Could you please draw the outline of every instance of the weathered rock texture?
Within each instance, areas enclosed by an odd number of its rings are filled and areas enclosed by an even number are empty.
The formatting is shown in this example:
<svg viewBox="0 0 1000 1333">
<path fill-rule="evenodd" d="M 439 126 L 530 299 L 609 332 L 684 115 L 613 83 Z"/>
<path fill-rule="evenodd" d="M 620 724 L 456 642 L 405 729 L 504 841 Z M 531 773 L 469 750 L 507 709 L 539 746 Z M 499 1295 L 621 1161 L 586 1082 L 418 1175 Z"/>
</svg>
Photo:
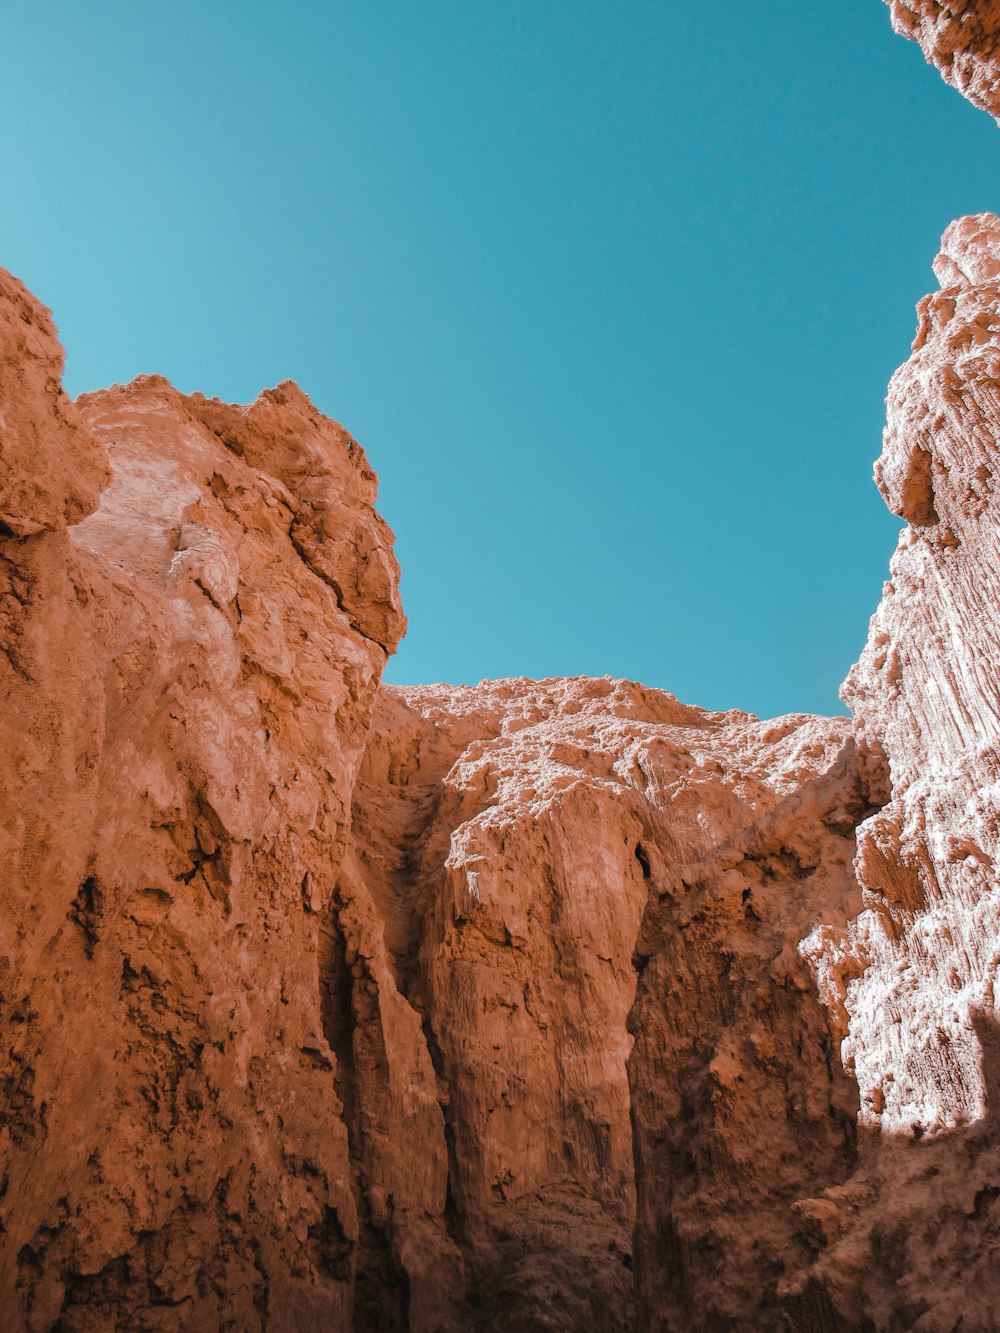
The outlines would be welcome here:
<svg viewBox="0 0 1000 1333">
<path fill-rule="evenodd" d="M 919 43 L 928 61 L 937 67 L 943 78 L 977 106 L 987 111 L 1000 122 L 1000 2 L 996 0 L 970 0 L 966 3 L 949 0 L 885 0 L 890 7 L 893 26 L 897 32 Z"/>
<path fill-rule="evenodd" d="M 818 1271 L 839 1296 L 834 1303 L 847 1319 L 866 1313 L 881 1327 L 952 1328 L 960 1312 L 966 1329 L 1000 1325 L 1000 1287 L 995 1268 L 1000 1226 L 1000 1145 L 995 1128 L 1000 1087 L 1000 887 L 996 875 L 1000 852 L 1000 524 L 996 480 L 1000 435 L 1000 218 L 986 213 L 957 221 L 947 229 L 934 268 L 942 289 L 921 301 L 912 358 L 891 380 L 883 451 L 875 475 L 889 508 L 907 520 L 864 653 L 844 687 L 862 743 L 882 746 L 891 767 L 891 801 L 860 829 L 857 869 L 867 907 L 850 929 L 845 956 L 858 974 L 847 984 L 837 952 L 816 953 L 821 982 L 833 1005 L 841 992 L 848 1031 L 842 1054 L 858 1082 L 867 1152 L 850 1206 L 857 1214 Z M 860 1276 L 866 1228 L 882 1265 Z M 866 1293 L 862 1303 L 845 1298 L 851 1270 Z"/>
<path fill-rule="evenodd" d="M 357 443 L 286 383 L 244 408 L 179 393 L 156 377 L 69 402 L 49 313 L 0 270 L 0 1031 L 0 1323 L 4 1330 L 414 1330 L 657 1330 L 992 1330 L 1000 1328 L 1000 928 L 1000 498 L 1000 219 L 986 213 L 951 225 L 934 268 L 942 290 L 921 302 L 913 357 L 893 378 L 878 485 L 905 526 L 863 656 L 844 687 L 855 720 L 712 714 L 626 681 L 506 681 L 463 687 L 380 688 L 380 673 L 403 628 L 390 535 L 374 511 L 375 480 Z M 993 111 L 994 7 L 895 2 L 892 14 L 965 91 Z"/>
<path fill-rule="evenodd" d="M 449 1194 L 435 1244 L 441 1256 L 464 1255 L 469 1328 L 781 1327 L 779 1278 L 813 1253 L 793 1203 L 849 1176 L 855 1165 L 856 1088 L 839 1063 L 835 1030 L 799 941 L 826 924 L 843 931 L 862 905 L 851 870 L 855 825 L 884 797 L 881 761 L 858 753 L 848 720 L 790 717 L 772 723 L 685 707 L 671 696 L 609 679 L 384 690 L 355 796 L 354 845 L 334 909 L 346 942 L 334 987 L 349 998 L 327 1032 L 338 1049 L 353 1023 L 355 1052 L 370 1052 L 375 1029 L 379 1059 L 356 1060 L 354 1140 L 368 1179 L 379 1178 L 396 1203 L 388 1215 L 398 1267 L 417 1201 L 412 1163 L 432 1151 Z M 415 1108 L 392 1120 L 392 1090 L 419 1087 Z M 442 1087 L 443 1124 L 421 1108 L 435 1073 Z M 419 1082 L 412 1076 L 414 1038 L 421 1051 Z"/>
<path fill-rule="evenodd" d="M 823 1006 L 805 940 L 825 931 L 844 939 L 862 903 L 851 871 L 855 825 L 886 798 L 881 758 L 856 744 L 848 721 L 709 714 L 638 686 L 603 680 L 384 691 L 361 764 L 381 667 L 402 628 L 387 532 L 372 510 L 375 481 L 358 446 L 287 384 L 244 409 L 186 395 L 155 378 L 69 403 L 59 389 L 60 354 L 48 316 L 13 279 L 4 278 L 3 414 L 15 433 L 5 450 L 3 892 L 2 1304 L 13 1328 L 619 1329 L 779 1321 L 783 1277 L 815 1256 L 793 1204 L 849 1177 L 856 1165 L 857 1088 L 838 1062 L 839 1018 Z"/>
<path fill-rule="evenodd" d="M 279 1311 L 286 1328 L 349 1325 L 357 1228 L 347 1144 L 320 1014 L 317 939 L 346 842 L 352 789 L 382 666 L 402 628 L 389 534 L 372 509 L 376 482 L 359 447 L 290 384 L 264 394 L 246 410 L 180 394 L 155 377 L 86 398 L 76 410 L 60 389 L 61 356 L 48 313 L 6 274 L 0 278 L 3 539 L 0 543 L 0 684 L 2 696 L 0 987 L 4 1041 L 0 1059 L 0 1303 L 5 1328 L 255 1328 Z"/>
</svg>

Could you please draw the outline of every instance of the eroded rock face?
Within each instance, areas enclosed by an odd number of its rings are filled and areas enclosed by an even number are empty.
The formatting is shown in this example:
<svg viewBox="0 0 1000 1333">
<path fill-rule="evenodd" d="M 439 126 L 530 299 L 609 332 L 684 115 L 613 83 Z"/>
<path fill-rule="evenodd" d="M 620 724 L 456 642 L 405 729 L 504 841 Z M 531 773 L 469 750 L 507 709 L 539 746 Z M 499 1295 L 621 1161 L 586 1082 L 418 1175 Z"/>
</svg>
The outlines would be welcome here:
<svg viewBox="0 0 1000 1333">
<path fill-rule="evenodd" d="M 344 941 L 327 983 L 343 999 L 328 1034 L 338 1050 L 353 1032 L 356 1079 L 352 1140 L 367 1179 L 380 1179 L 394 1203 L 374 1219 L 390 1243 L 398 1291 L 421 1289 L 404 1251 L 424 1227 L 420 1254 L 437 1253 L 466 1284 L 465 1327 L 508 1329 L 783 1327 L 781 1277 L 816 1252 L 794 1203 L 849 1177 L 856 1166 L 857 1088 L 839 1064 L 837 1021 L 821 1001 L 804 938 L 842 939 L 861 902 L 851 868 L 855 827 L 885 795 L 880 760 L 859 752 L 848 720 L 792 717 L 765 724 L 740 713 L 712 714 L 623 681 L 486 682 L 476 689 L 383 689 L 355 796 L 353 847 L 331 914 L 331 935 Z M 431 1239 L 424 1181 L 412 1169 L 434 1157 L 438 1214 Z M 418 1089 L 392 1117 L 393 1088 Z M 359 1262 L 387 1270 L 374 1241 Z M 443 1118 L 426 1108 L 436 1074 Z"/>
<path fill-rule="evenodd" d="M 0 535 L 22 536 L 63 529 L 93 511 L 109 475 L 102 448 L 80 424 L 77 415 L 62 387 L 63 356 L 49 312 L 11 275 L 0 269 L 0 429 L 3 446 L 0 456 Z"/>
<path fill-rule="evenodd" d="M 984 1115 L 987 1089 L 972 1018 L 979 1013 L 994 1018 L 993 984 L 1000 957 L 1000 891 L 995 878 L 1000 812 L 1000 759 L 997 748 L 1000 715 L 1000 630 L 991 589 L 1000 577 L 995 478 L 1000 409 L 1000 218 L 984 213 L 950 225 L 935 266 L 942 290 L 921 301 L 913 356 L 890 383 L 884 448 L 875 475 L 890 508 L 907 520 L 865 650 L 843 691 L 864 734 L 878 738 L 891 764 L 892 800 L 862 831 L 858 869 L 871 907 L 864 920 L 868 973 L 855 986 L 853 1007 L 861 1013 L 870 986 L 898 1013 L 895 1022 L 867 1033 L 855 1059 L 865 1105 L 876 1111 L 884 1128 L 956 1126 Z"/>
<path fill-rule="evenodd" d="M 919 42 L 928 62 L 936 66 L 943 78 L 976 105 L 1000 120 L 1000 3 L 996 0 L 971 0 L 955 3 L 951 0 L 885 0 L 890 7 L 893 26 L 898 33 Z"/>
<path fill-rule="evenodd" d="M 243 408 L 180 393 L 156 376 L 69 403 L 52 318 L 16 281 L 0 271 L 0 856 L 0 1322 L 13 1330 L 551 1330 L 993 1330 L 1000 1326 L 995 1260 L 1000 1240 L 1000 888 L 1000 509 L 995 491 L 1000 414 L 1000 218 L 983 213 L 951 224 L 934 267 L 942 289 L 921 302 L 913 356 L 892 380 L 878 486 L 905 525 L 864 653 L 844 688 L 855 720 L 713 714 L 626 681 L 505 681 L 467 687 L 380 688 L 381 670 L 404 628 L 390 534 L 374 511 L 376 481 L 359 446 L 288 383 Z M 987 104 L 992 6 L 895 5 L 930 51 L 952 50 L 952 78 Z"/>
<path fill-rule="evenodd" d="M 865 1152 L 850 1198 L 840 1198 L 827 1217 L 836 1240 L 815 1274 L 846 1327 L 864 1312 L 878 1327 L 952 1328 L 958 1310 L 969 1328 L 992 1329 L 1000 1318 L 993 1249 L 1000 1230 L 1000 1156 L 996 1128 L 1000 1074 L 997 1007 L 1000 940 L 1000 630 L 994 589 L 1000 585 L 1000 514 L 995 493 L 1000 414 L 1000 218 L 984 213 L 951 224 L 934 267 L 942 289 L 921 301 L 913 355 L 890 382 L 884 449 L 875 476 L 890 508 L 907 520 L 863 655 L 843 688 L 863 742 L 883 747 L 891 770 L 891 800 L 860 829 L 857 869 L 866 907 L 850 930 L 845 952 L 858 972 L 844 991 L 837 957 L 817 955 L 818 974 L 841 990 L 848 1031 L 842 1055 L 858 1082 Z"/>
<path fill-rule="evenodd" d="M 0 549 L 3 896 L 0 900 L 0 970 L 4 1041 L 0 1062 L 0 1303 L 8 1329 L 231 1328 L 347 1326 L 352 1304 L 356 1217 L 347 1147 L 320 1010 L 316 942 L 346 843 L 352 791 L 382 666 L 402 627 L 389 534 L 372 509 L 376 482 L 359 447 L 290 384 L 266 393 L 246 410 L 182 395 L 155 377 L 69 404 L 58 384 L 61 355 L 48 313 L 6 274 L 0 282 L 3 538 Z"/>
</svg>

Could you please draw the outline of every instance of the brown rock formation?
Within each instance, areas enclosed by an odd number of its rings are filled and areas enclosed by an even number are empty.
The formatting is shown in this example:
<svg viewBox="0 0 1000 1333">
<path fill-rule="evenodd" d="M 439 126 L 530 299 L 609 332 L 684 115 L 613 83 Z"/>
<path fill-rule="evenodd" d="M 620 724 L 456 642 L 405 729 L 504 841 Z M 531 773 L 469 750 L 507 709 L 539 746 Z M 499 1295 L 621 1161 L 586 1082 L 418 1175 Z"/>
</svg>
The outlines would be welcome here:
<svg viewBox="0 0 1000 1333">
<path fill-rule="evenodd" d="M 180 394 L 155 377 L 69 404 L 52 385 L 60 356 L 46 312 L 5 278 L 4 421 L 17 423 L 4 459 L 4 849 L 0 1262 L 11 1328 L 665 1329 L 947 1326 L 961 1274 L 987 1264 L 998 1169 L 991 1126 L 994 862 L 992 622 L 969 614 L 991 582 L 992 329 L 1000 222 L 984 216 L 950 228 L 938 268 L 947 289 L 925 305 L 915 358 L 894 380 L 880 484 L 909 523 L 867 651 L 849 686 L 859 721 L 713 715 L 625 682 L 574 680 L 382 691 L 361 763 L 381 668 L 402 627 L 387 533 L 371 508 L 376 484 L 357 445 L 288 384 L 243 409 Z M 982 1292 L 965 1326 L 991 1328 L 986 1268 Z"/>
<path fill-rule="evenodd" d="M 885 0 L 890 7 L 893 26 L 897 32 L 919 43 L 929 63 L 936 66 L 944 79 L 976 105 L 987 111 L 1000 122 L 1000 3 L 996 0 L 972 0 L 966 3 L 955 3 L 951 0 Z"/>
<path fill-rule="evenodd" d="M 858 874 L 867 907 L 850 930 L 845 952 L 858 972 L 844 991 L 839 958 L 817 955 L 821 984 L 840 993 L 848 1032 L 842 1053 L 860 1088 L 864 1160 L 840 1238 L 816 1269 L 848 1327 L 865 1311 L 877 1327 L 950 1328 L 961 1310 L 965 1328 L 990 1329 L 1000 1325 L 1000 1289 L 995 1276 L 995 1239 L 1000 1233 L 1000 1147 L 996 1132 L 1000 1070 L 998 1027 L 1000 800 L 1000 631 L 993 590 L 1000 585 L 1000 548 L 995 478 L 1000 422 L 1000 218 L 986 213 L 954 222 L 945 233 L 934 267 L 942 289 L 921 301 L 913 355 L 890 382 L 884 449 L 875 476 L 890 508 L 907 520 L 864 652 L 844 688 L 861 737 L 884 748 L 891 769 L 892 800 L 859 830 Z"/>
<path fill-rule="evenodd" d="M 15 278 L 0 270 L 0 430 L 4 447 L 0 453 L 0 535 L 21 537 L 45 531 L 60 531 L 93 511 L 109 475 L 102 448 L 81 426 L 73 407 L 62 389 L 63 354 L 50 315 Z"/>
<path fill-rule="evenodd" d="M 893 378 L 878 486 L 905 526 L 865 651 L 844 688 L 856 720 L 707 713 L 657 691 L 606 679 L 380 689 L 381 669 L 403 630 L 391 536 L 373 510 L 376 482 L 358 445 L 288 383 L 243 408 L 180 393 L 155 376 L 70 403 L 60 388 L 61 354 L 48 311 L 0 271 L 0 854 L 0 1328 L 35 1330 L 552 1330 L 992 1330 L 1000 1328 L 1000 1035 L 1000 663 L 997 456 L 1000 422 L 1000 219 L 986 213 L 951 224 L 934 267 L 942 290 L 921 302 L 913 357 Z M 971 98 L 996 113 L 996 6 L 893 0 L 893 17 Z"/>
<path fill-rule="evenodd" d="M 369 1047 L 373 1022 L 381 1025 L 380 1060 L 357 1079 L 356 1148 L 398 1202 L 410 1188 L 407 1172 L 431 1134 L 449 1183 L 448 1234 L 465 1256 L 470 1328 L 531 1329 L 782 1327 L 777 1289 L 782 1274 L 811 1255 L 792 1203 L 850 1175 L 855 1165 L 856 1089 L 837 1059 L 836 1034 L 799 941 L 814 932 L 843 930 L 861 903 L 851 870 L 854 826 L 881 796 L 881 766 L 857 752 L 848 721 L 793 717 L 766 724 L 739 713 L 711 714 L 625 682 L 573 680 L 384 690 L 355 796 L 354 850 L 337 901 L 353 915 L 345 932 L 355 1050 Z M 405 1116 L 386 1125 L 387 1088 L 404 1083 L 416 1033 L 443 1087 L 444 1126 Z M 420 1018 L 403 1028 L 398 1015 L 408 1009 Z M 366 938 L 355 920 L 376 922 Z"/>
<path fill-rule="evenodd" d="M 372 509 L 376 483 L 359 447 L 290 384 L 265 394 L 247 410 L 183 396 L 155 377 L 86 398 L 77 412 L 58 388 L 60 353 L 48 313 L 8 276 L 0 287 L 3 436 L 2 645 L 2 893 L 0 940 L 4 1044 L 0 1061 L 0 1303 L 6 1328 L 258 1328 L 277 1310 L 287 1328 L 349 1323 L 357 1217 L 318 1000 L 317 935 L 346 841 L 351 793 L 381 668 L 402 627 L 388 534 Z"/>
</svg>

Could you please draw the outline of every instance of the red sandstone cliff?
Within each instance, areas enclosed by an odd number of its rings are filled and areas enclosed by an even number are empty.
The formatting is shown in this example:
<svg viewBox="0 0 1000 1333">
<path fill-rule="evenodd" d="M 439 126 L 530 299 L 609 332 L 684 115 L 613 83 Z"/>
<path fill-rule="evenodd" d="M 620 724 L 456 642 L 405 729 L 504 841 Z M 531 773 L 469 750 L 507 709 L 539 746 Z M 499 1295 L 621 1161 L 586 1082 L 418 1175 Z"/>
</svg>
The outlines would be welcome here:
<svg viewBox="0 0 1000 1333">
<path fill-rule="evenodd" d="M 4 1042 L 0 1057 L 0 1301 L 4 1328 L 259 1328 L 278 1311 L 285 1328 L 349 1325 L 357 1226 L 348 1150 L 318 1005 L 317 938 L 347 837 L 351 796 L 381 669 L 402 628 L 389 535 L 372 509 L 376 482 L 358 445 L 287 384 L 243 410 L 179 394 L 157 378 L 90 396 L 75 409 L 60 389 L 61 356 L 48 313 L 6 274 L 0 278 L 0 413 L 3 419 L 0 566 L 0 690 L 2 694 L 0 981 Z"/>
<path fill-rule="evenodd" d="M 919 43 L 928 61 L 937 67 L 943 78 L 977 106 L 987 111 L 1000 121 L 1000 3 L 996 0 L 965 0 L 959 3 L 954 0 L 884 0 L 890 7 L 893 27 L 899 33 Z"/>
<path fill-rule="evenodd" d="M 0 1326 L 14 1330 L 807 1330 L 1000 1329 L 1000 1041 L 998 1030 L 1000 803 L 1000 512 L 994 485 L 1000 428 L 1000 220 L 987 213 L 951 225 L 934 268 L 942 289 L 921 303 L 913 356 L 892 380 L 878 485 L 905 526 L 865 651 L 844 689 L 855 720 L 710 713 L 617 680 L 503 681 L 468 687 L 379 688 L 380 673 L 403 628 L 390 535 L 374 511 L 375 479 L 359 446 L 288 383 L 242 408 L 179 393 L 155 377 L 69 403 L 60 386 L 61 354 L 48 313 L 11 277 L 0 273 L 0 813 Z M 996 114 L 997 7 L 894 0 L 893 17 L 966 93 Z"/>
</svg>

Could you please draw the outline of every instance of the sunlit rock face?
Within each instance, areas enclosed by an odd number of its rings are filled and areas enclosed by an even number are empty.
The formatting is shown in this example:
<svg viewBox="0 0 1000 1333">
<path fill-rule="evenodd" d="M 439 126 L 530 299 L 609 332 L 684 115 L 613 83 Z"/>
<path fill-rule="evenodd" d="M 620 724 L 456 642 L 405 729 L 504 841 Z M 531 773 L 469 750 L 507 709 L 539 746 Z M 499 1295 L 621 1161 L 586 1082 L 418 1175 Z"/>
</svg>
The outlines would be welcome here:
<svg viewBox="0 0 1000 1333">
<path fill-rule="evenodd" d="M 820 988 L 847 1025 L 842 1060 L 859 1085 L 860 1169 L 848 1190 L 828 1192 L 818 1221 L 829 1245 L 804 1287 L 816 1315 L 848 1328 L 864 1314 L 878 1327 L 951 1328 L 961 1312 L 964 1328 L 993 1329 L 1000 1316 L 994 1249 L 1000 1229 L 1000 1161 L 996 1131 L 1000 1070 L 998 970 L 1000 966 L 1000 621 L 1000 513 L 996 492 L 1000 426 L 1000 218 L 982 213 L 950 224 L 933 268 L 942 288 L 920 302 L 913 354 L 890 383 L 886 431 L 875 477 L 890 509 L 906 520 L 864 652 L 844 687 L 861 745 L 883 750 L 889 765 L 892 798 L 858 830 L 857 875 L 866 904 L 840 949 L 814 951 Z"/>
<path fill-rule="evenodd" d="M 843 688 L 861 733 L 880 742 L 891 766 L 892 801 L 862 829 L 858 866 L 869 909 L 860 923 L 867 973 L 853 987 L 851 1051 L 867 1114 L 893 1130 L 961 1125 L 986 1113 L 986 1080 L 975 1023 L 994 1021 L 994 988 L 1000 957 L 1000 893 L 995 864 L 1000 852 L 1000 620 L 995 589 L 1000 588 L 1000 545 L 995 491 L 1000 414 L 1000 218 L 984 213 L 951 224 L 934 265 L 942 289 L 920 302 L 913 355 L 891 380 L 883 451 L 875 475 L 889 508 L 906 520 L 863 656 Z M 887 1004 L 893 1021 L 874 1021 Z"/>
<path fill-rule="evenodd" d="M 943 78 L 977 106 L 987 111 L 1000 121 L 1000 3 L 996 0 L 972 0 L 968 3 L 953 3 L 949 0 L 886 0 L 890 7 L 893 26 L 897 32 L 919 43 L 929 63 L 936 66 Z"/>
<path fill-rule="evenodd" d="M 289 1329 L 349 1324 L 358 1218 L 317 988 L 317 937 L 347 840 L 352 790 L 382 667 L 402 628 L 389 534 L 372 509 L 376 482 L 358 445 L 287 384 L 241 409 L 182 395 L 155 378 L 70 403 L 59 386 L 62 357 L 48 313 L 10 275 L 0 274 L 0 681 L 2 894 L 0 898 L 0 1321 L 6 1329 L 261 1328 L 276 1311 Z"/>
</svg>

